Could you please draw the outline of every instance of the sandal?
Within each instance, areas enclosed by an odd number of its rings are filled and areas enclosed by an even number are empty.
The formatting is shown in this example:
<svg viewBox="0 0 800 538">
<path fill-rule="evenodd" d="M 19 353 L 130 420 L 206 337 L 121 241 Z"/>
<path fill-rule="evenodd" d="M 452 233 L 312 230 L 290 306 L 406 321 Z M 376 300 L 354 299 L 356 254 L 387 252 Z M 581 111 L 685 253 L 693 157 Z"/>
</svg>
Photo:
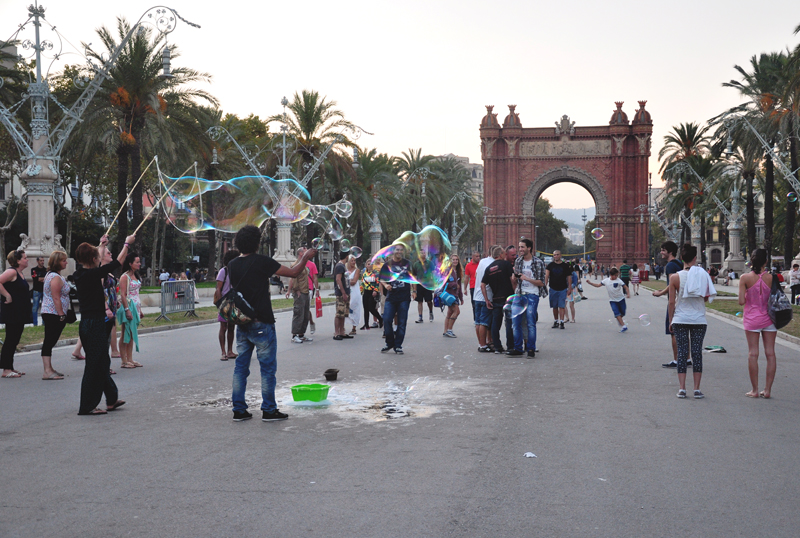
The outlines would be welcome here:
<svg viewBox="0 0 800 538">
<path fill-rule="evenodd" d="M 72 354 L 71 357 L 75 360 L 85 360 L 85 356 Z"/>
<path fill-rule="evenodd" d="M 115 375 L 118 373 L 113 370 L 114 369 L 109 369 L 109 375 Z"/>
<path fill-rule="evenodd" d="M 129 369 L 133 369 L 137 367 L 136 366 L 130 363 L 123 363 L 121 366 L 121 368 Z"/>
<path fill-rule="evenodd" d="M 14 371 L 10 372 L 10 373 L 2 375 L 2 378 L 19 378 L 23 377 L 18 373 Z"/>
<path fill-rule="evenodd" d="M 220 358 L 221 361 L 228 361 L 229 359 L 228 355 L 224 354 L 222 354 Z"/>
<path fill-rule="evenodd" d="M 115 355 L 113 354 L 112 353 L 111 358 L 120 358 L 122 357 L 118 354 Z"/>
<path fill-rule="evenodd" d="M 54 372 L 54 373 L 47 375 L 46 375 L 41 379 L 44 380 L 62 380 L 64 379 L 63 375 L 59 375 L 58 373 Z"/>
<path fill-rule="evenodd" d="M 139 363 L 135 361 L 133 361 L 129 364 L 131 364 L 135 367 L 143 367 L 143 364 Z"/>
<path fill-rule="evenodd" d="M 112 411 L 122 406 L 126 403 L 124 400 L 117 399 L 117 401 L 112 405 L 108 405 L 106 408 L 107 411 Z"/>
<path fill-rule="evenodd" d="M 107 411 L 99 409 L 100 408 L 95 408 L 94 410 L 89 413 L 85 414 L 88 416 L 95 415 L 103 415 L 107 414 Z"/>
</svg>

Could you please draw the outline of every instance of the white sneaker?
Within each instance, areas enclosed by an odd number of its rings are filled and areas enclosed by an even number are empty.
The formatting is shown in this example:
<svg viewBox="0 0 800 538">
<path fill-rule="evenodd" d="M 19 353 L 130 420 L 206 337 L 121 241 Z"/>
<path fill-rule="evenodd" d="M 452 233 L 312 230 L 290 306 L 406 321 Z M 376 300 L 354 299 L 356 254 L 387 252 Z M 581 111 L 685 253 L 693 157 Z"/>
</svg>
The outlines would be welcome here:
<svg viewBox="0 0 800 538">
<path fill-rule="evenodd" d="M 303 343 L 303 339 L 298 336 L 295 335 L 291 340 L 291 342 L 297 344 L 301 344 Z"/>
<path fill-rule="evenodd" d="M 628 329 L 628 327 L 626 323 L 625 325 L 623 325 L 619 332 L 622 333 L 626 332 Z"/>
<path fill-rule="evenodd" d="M 315 332 L 315 324 L 311 324 L 310 330 L 310 334 L 314 334 Z"/>
<path fill-rule="evenodd" d="M 304 342 L 311 342 L 314 340 L 311 338 L 307 337 L 303 337 L 300 339 Z"/>
</svg>

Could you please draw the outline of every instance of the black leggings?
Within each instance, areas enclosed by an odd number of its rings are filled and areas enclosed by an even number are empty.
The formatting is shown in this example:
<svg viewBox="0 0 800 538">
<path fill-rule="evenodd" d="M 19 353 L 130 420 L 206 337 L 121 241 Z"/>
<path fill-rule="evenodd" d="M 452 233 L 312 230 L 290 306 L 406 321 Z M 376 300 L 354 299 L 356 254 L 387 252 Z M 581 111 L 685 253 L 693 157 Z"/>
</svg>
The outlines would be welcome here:
<svg viewBox="0 0 800 538">
<path fill-rule="evenodd" d="M 41 352 L 41 356 L 49 357 L 52 356 L 52 350 L 54 346 L 58 341 L 66 324 L 66 320 L 60 321 L 58 314 L 41 313 L 41 314 L 44 325 L 44 339 Z"/>
<path fill-rule="evenodd" d="M 677 368 L 678 373 L 687 373 L 687 362 L 691 348 L 692 365 L 694 373 L 701 373 L 703 368 L 702 361 L 702 354 L 704 337 L 707 329 L 707 325 L 693 324 L 673 324 L 672 326 L 675 337 L 678 351 L 677 356 L 678 363 Z"/>
<path fill-rule="evenodd" d="M 13 370 L 14 355 L 18 344 L 19 344 L 24 328 L 24 323 L 20 323 L 10 322 L 12 323 L 5 323 L 6 335 L 0 354 L 0 369 L 6 370 Z"/>
<path fill-rule="evenodd" d="M 110 366 L 107 325 L 103 318 L 82 318 L 80 322 L 79 333 L 85 352 L 85 368 L 81 386 L 81 393 L 79 415 L 85 415 L 90 413 L 100 404 L 103 394 L 105 394 L 107 406 L 114 404 L 118 398 L 117 388 L 109 372 Z"/>
<path fill-rule="evenodd" d="M 366 289 L 362 297 L 362 303 L 364 314 L 364 326 L 369 326 L 369 315 L 371 314 L 377 318 L 379 324 L 382 324 L 382 318 L 377 308 L 376 298 L 371 294 L 373 293 Z"/>
</svg>

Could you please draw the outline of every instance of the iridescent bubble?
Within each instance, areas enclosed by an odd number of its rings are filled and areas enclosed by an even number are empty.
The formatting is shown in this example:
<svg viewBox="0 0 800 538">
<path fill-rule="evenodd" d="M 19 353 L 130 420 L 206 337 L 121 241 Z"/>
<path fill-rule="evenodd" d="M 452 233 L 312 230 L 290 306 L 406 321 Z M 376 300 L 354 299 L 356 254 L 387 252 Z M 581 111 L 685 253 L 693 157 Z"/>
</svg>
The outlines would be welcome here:
<svg viewBox="0 0 800 538">
<path fill-rule="evenodd" d="M 334 205 L 334 210 L 337 215 L 343 218 L 347 218 L 351 216 L 353 212 L 353 206 L 351 202 L 345 198 Z"/>
<path fill-rule="evenodd" d="M 651 323 L 651 319 L 649 314 L 643 314 L 639 316 L 639 321 L 642 326 L 649 326 Z"/>
<path fill-rule="evenodd" d="M 354 246 L 350 248 L 350 252 L 353 257 L 357 259 L 360 258 L 363 252 L 361 248 L 362 247 Z"/>
<path fill-rule="evenodd" d="M 312 248 L 319 250 L 323 247 L 324 243 L 323 239 L 319 237 L 312 239 Z"/>
<path fill-rule="evenodd" d="M 736 312 L 735 315 L 737 317 L 742 317 L 742 312 L 740 311 L 738 312 Z"/>
<path fill-rule="evenodd" d="M 446 233 L 437 226 L 426 226 L 419 234 L 409 231 L 405 232 L 390 245 L 380 250 L 373 258 L 373 263 L 376 268 L 379 264 L 380 280 L 386 282 L 404 282 L 410 284 L 419 284 L 427 289 L 434 290 L 441 288 L 447 280 L 452 269 L 450 261 L 451 245 Z M 392 259 L 396 250 L 407 263 L 396 262 Z"/>
<path fill-rule="evenodd" d="M 331 241 L 340 241 L 343 236 L 343 232 L 341 224 L 335 216 L 326 226 L 325 233 L 330 237 Z"/>
<path fill-rule="evenodd" d="M 592 236 L 595 240 L 599 240 L 603 238 L 604 236 L 604 231 L 600 228 L 595 228 L 591 230 L 591 234 Z"/>
<path fill-rule="evenodd" d="M 797 194 L 794 192 L 789 192 L 787 195 L 788 202 L 792 203 L 797 202 L 798 198 Z"/>
<path fill-rule="evenodd" d="M 347 252 L 351 250 L 351 244 L 349 240 L 345 238 L 342 238 L 340 242 L 340 251 L 343 252 Z"/>
<path fill-rule="evenodd" d="M 527 309 L 528 303 L 527 298 L 523 295 L 513 294 L 507 298 L 506 303 L 504 307 L 505 310 L 509 311 L 512 318 L 516 317 L 523 314 Z"/>
<path fill-rule="evenodd" d="M 573 293 L 574 302 L 577 304 L 582 300 L 582 298 L 578 293 L 574 292 Z"/>
</svg>

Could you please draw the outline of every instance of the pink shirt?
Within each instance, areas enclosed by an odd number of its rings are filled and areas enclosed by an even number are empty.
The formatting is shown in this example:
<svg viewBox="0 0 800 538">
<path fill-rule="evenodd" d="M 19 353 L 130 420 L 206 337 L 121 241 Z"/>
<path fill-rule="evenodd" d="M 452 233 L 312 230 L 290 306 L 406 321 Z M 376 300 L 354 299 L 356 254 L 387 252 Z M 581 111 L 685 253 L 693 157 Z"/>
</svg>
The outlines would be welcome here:
<svg viewBox="0 0 800 538">
<path fill-rule="evenodd" d="M 312 290 L 314 289 L 314 276 L 318 275 L 318 270 L 314 262 L 308 261 L 306 266 L 309 271 L 309 289 Z"/>
<path fill-rule="evenodd" d="M 773 323 L 769 315 L 768 308 L 768 301 L 771 293 L 771 289 L 762 279 L 766 271 L 759 278 L 756 284 L 746 291 L 745 300 L 745 304 L 743 310 L 743 328 L 747 331 L 755 331 L 768 327 Z"/>
</svg>

